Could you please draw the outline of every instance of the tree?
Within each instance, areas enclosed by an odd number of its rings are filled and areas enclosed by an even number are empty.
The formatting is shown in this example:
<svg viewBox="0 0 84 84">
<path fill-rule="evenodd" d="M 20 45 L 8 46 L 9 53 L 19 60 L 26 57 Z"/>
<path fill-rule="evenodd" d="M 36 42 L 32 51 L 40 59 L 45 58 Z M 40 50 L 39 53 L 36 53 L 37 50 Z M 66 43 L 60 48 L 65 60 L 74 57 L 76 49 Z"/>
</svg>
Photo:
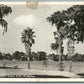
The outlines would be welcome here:
<svg viewBox="0 0 84 84">
<path fill-rule="evenodd" d="M 30 60 L 34 61 L 34 60 L 38 61 L 39 59 L 39 57 L 37 53 L 33 52 L 31 54 Z"/>
<path fill-rule="evenodd" d="M 13 58 L 16 60 L 20 60 L 21 59 L 21 55 L 19 51 L 15 51 L 13 54 Z"/>
<path fill-rule="evenodd" d="M 62 38 L 68 38 L 70 42 L 71 41 L 72 41 L 70 45 L 72 45 L 73 44 L 74 46 L 74 42 L 80 43 L 79 42 L 79 41 L 83 42 L 84 40 L 84 18 L 83 20 L 84 12 L 84 5 L 75 5 L 66 10 L 60 11 L 58 11 L 54 13 L 49 17 L 48 18 L 47 17 L 48 21 L 52 23 L 52 26 L 54 23 L 57 27 L 57 33 L 60 33 Z M 72 60 L 72 56 L 73 55 L 68 54 L 71 56 L 71 59 L 69 60 Z"/>
<path fill-rule="evenodd" d="M 65 24 L 66 24 L 65 28 L 67 25 L 67 27 L 69 31 L 67 34 L 67 35 L 68 40 L 69 38 L 68 43 L 70 43 L 70 45 L 74 45 L 73 46 L 72 50 L 75 50 L 74 43 L 77 42 L 77 43 L 82 42 L 83 44 L 84 40 L 84 18 L 83 20 L 84 14 L 84 5 L 75 5 L 73 6 L 68 9 L 67 10 L 68 19 L 67 19 Z M 72 71 L 72 63 L 71 61 L 71 66 L 70 71 Z M 74 56 L 69 54 L 71 58 L 69 59 L 72 60 L 72 56 Z M 71 43 L 69 42 L 72 41 Z M 74 53 L 73 52 L 73 54 L 74 54 Z"/>
<path fill-rule="evenodd" d="M 54 50 L 58 50 L 59 56 L 59 70 L 62 71 L 63 70 L 62 63 L 62 59 L 61 61 L 62 57 L 62 52 L 63 46 L 62 48 L 63 40 L 64 36 L 66 35 L 67 31 L 63 30 L 65 29 L 64 27 L 65 23 L 64 22 L 67 18 L 67 16 L 66 11 L 61 12 L 59 11 L 56 12 L 51 15 L 52 16 L 47 17 L 47 21 L 51 23 L 51 24 L 56 26 L 57 30 L 58 31 L 54 32 L 55 40 L 59 42 L 57 43 L 51 44 L 51 46 Z M 67 30 L 68 29 L 66 29 L 66 30 Z"/>
<path fill-rule="evenodd" d="M 83 20 L 84 14 L 84 5 L 75 5 L 66 10 L 69 12 L 67 12 L 69 16 L 71 21 L 74 21 L 74 25 L 71 25 L 73 30 L 72 33 L 74 34 L 70 35 L 74 38 L 72 38 L 75 42 L 76 40 L 78 44 L 79 41 L 83 42 L 84 40 L 84 18 Z"/>
<path fill-rule="evenodd" d="M 47 59 L 48 61 L 46 52 L 42 51 L 39 51 L 38 53 L 39 59 L 39 61 L 43 61 L 43 66 L 44 64 L 46 68 L 47 66 Z"/>
<path fill-rule="evenodd" d="M 11 7 L 10 7 L 6 5 L 1 4 L 0 7 L 0 25 L 2 26 L 3 30 L 3 36 L 6 31 L 7 33 L 7 29 L 8 25 L 7 21 L 3 19 L 3 18 L 12 12 L 12 11 Z M 5 63 L 4 66 L 5 68 Z"/>
<path fill-rule="evenodd" d="M 22 31 L 22 35 L 21 39 L 22 43 L 24 43 L 27 57 L 28 61 L 28 69 L 30 69 L 30 60 L 31 48 L 32 46 L 35 42 L 34 37 L 37 37 L 33 34 L 36 33 L 32 30 L 34 29 L 28 28 L 26 29 L 24 29 L 23 33 Z"/>
<path fill-rule="evenodd" d="M 54 50 L 58 50 L 59 45 L 58 38 L 59 37 L 55 38 L 56 42 L 55 43 L 51 43 L 51 49 Z M 55 37 L 55 33 L 54 31 L 54 35 Z"/>
<path fill-rule="evenodd" d="M 0 25 L 2 26 L 3 30 L 3 36 L 6 31 L 7 33 L 7 28 L 8 24 L 6 20 L 2 19 L 13 11 L 12 10 L 11 7 L 10 7 L 6 5 L 1 4 L 0 7 Z"/>
<path fill-rule="evenodd" d="M 10 60 L 14 59 L 13 58 L 11 54 L 10 53 L 6 53 L 8 54 L 5 54 L 5 59 Z"/>
<path fill-rule="evenodd" d="M 55 54 L 53 53 L 54 54 L 49 54 L 47 55 L 48 59 L 48 60 L 52 61 L 50 60 L 54 60 Z"/>
<path fill-rule="evenodd" d="M 4 58 L 2 54 L 2 52 L 0 52 L 0 60 L 3 60 Z"/>
<path fill-rule="evenodd" d="M 53 60 L 55 61 L 59 61 L 59 55 L 53 55 Z"/>
<path fill-rule="evenodd" d="M 40 52 L 37 52 L 39 57 L 39 61 L 46 60 L 46 52 L 42 51 L 38 51 Z"/>
<path fill-rule="evenodd" d="M 27 61 L 26 54 L 24 52 L 20 52 L 21 58 L 19 58 L 23 61 Z"/>
</svg>

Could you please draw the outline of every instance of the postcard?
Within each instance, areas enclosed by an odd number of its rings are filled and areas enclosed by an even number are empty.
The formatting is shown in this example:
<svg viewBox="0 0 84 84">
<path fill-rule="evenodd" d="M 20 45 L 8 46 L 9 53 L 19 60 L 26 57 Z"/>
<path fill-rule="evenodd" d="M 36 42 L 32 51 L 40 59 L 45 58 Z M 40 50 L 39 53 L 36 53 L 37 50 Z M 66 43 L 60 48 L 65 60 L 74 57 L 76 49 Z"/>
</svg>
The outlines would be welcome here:
<svg viewBox="0 0 84 84">
<path fill-rule="evenodd" d="M 62 2 L 50 1 L 52 2 L 46 1 L 26 1 L 24 2 L 0 2 L 0 82 L 5 82 L 3 81 L 10 82 L 84 82 L 84 32 L 84 2 Z"/>
</svg>

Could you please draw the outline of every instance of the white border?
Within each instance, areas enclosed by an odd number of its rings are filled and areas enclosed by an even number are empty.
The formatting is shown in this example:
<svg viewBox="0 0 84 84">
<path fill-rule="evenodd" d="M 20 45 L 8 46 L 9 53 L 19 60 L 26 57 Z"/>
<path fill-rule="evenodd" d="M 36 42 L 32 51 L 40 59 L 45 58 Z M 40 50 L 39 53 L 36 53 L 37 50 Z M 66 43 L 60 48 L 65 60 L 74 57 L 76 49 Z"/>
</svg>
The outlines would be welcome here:
<svg viewBox="0 0 84 84">
<path fill-rule="evenodd" d="M 59 1 L 61 2 L 57 1 L 51 1 L 53 2 L 49 1 L 36 1 L 38 2 L 39 2 L 39 5 L 84 5 L 84 1 L 74 1 L 76 2 L 72 1 L 74 2 L 70 1 Z M 25 1 L 21 2 L 3 2 L 5 1 L 1 2 L 0 0 L 0 4 L 4 4 L 11 5 L 9 4 L 14 5 L 20 5 L 18 4 L 23 5 L 27 3 Z M 35 2 L 35 1 L 31 1 L 31 2 Z M 28 2 L 29 2 L 29 1 L 28 0 Z"/>
<path fill-rule="evenodd" d="M 62 82 L 60 83 L 65 82 L 84 82 L 84 78 L 0 78 L 0 82 Z"/>
</svg>

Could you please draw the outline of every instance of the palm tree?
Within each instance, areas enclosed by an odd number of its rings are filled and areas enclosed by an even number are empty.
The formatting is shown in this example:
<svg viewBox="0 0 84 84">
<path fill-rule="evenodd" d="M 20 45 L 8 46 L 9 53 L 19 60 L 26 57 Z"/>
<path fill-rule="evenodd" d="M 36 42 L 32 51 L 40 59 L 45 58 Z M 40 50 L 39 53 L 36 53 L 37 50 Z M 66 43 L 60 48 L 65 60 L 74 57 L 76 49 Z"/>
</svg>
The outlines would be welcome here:
<svg viewBox="0 0 84 84">
<path fill-rule="evenodd" d="M 8 25 L 7 21 L 3 19 L 3 18 L 12 12 L 12 11 L 11 7 L 10 7 L 6 5 L 1 4 L 0 7 L 0 25 L 2 26 L 3 30 L 3 36 L 6 31 L 7 33 L 7 29 Z M 5 68 L 6 63 L 2 64 L 4 65 Z"/>
<path fill-rule="evenodd" d="M 34 37 L 35 37 L 34 33 L 36 33 L 32 30 L 34 29 L 26 28 L 28 29 L 24 29 L 24 31 L 22 33 L 22 38 L 21 36 L 22 43 L 24 43 L 27 57 L 28 61 L 28 69 L 30 69 L 30 60 L 31 48 L 32 46 L 35 42 Z"/>
<path fill-rule="evenodd" d="M 0 7 L 0 25 L 2 26 L 3 30 L 3 36 L 6 31 L 7 33 L 7 28 L 8 24 L 6 20 L 2 19 L 13 11 L 12 10 L 11 7 L 10 7 L 6 5 L 1 4 Z"/>
</svg>

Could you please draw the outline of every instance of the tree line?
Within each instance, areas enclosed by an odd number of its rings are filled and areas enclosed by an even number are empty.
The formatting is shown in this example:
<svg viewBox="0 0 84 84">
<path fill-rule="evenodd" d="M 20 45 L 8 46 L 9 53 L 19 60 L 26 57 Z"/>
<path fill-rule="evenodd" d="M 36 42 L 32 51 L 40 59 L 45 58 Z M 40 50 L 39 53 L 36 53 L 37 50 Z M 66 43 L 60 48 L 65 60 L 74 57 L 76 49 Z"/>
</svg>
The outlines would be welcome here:
<svg viewBox="0 0 84 84">
<path fill-rule="evenodd" d="M 16 51 L 12 54 L 8 53 L 4 53 L 0 52 L 0 60 L 15 60 L 28 61 L 26 53 L 18 51 Z M 40 61 L 45 60 L 47 56 L 46 53 L 47 52 L 40 51 L 36 53 L 35 52 L 31 52 L 29 60 L 32 61 L 37 60 L 35 61 Z"/>
<path fill-rule="evenodd" d="M 30 57 L 30 59 L 28 60 L 33 61 L 42 61 L 46 60 L 51 61 L 59 61 L 59 55 L 52 53 L 54 54 L 47 54 L 47 53 L 43 51 L 38 51 L 40 52 L 31 52 Z M 10 61 L 17 60 L 24 61 L 28 61 L 27 58 L 26 54 L 24 52 L 16 51 L 12 54 L 8 53 L 4 53 L 0 52 L 0 60 L 12 60 Z M 81 54 L 77 53 L 73 56 L 72 57 L 72 61 L 75 62 L 84 62 L 84 54 Z M 63 53 L 62 58 L 62 60 L 65 61 L 69 61 L 70 57 L 68 57 L 67 53 L 65 56 Z"/>
</svg>

